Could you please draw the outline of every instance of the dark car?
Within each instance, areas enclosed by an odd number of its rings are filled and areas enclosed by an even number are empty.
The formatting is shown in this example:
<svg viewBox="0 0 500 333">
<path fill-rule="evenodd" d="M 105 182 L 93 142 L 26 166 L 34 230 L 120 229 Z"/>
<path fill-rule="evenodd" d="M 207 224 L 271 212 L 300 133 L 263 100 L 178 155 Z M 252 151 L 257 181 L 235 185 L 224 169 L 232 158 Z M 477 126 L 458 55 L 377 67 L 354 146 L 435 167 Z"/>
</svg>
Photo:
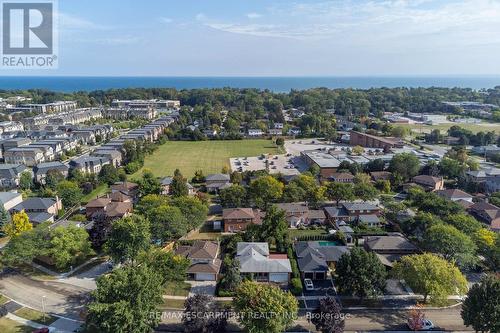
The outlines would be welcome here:
<svg viewBox="0 0 500 333">
<path fill-rule="evenodd" d="M 49 328 L 45 327 L 41 328 L 35 330 L 31 332 L 33 333 L 49 333 Z"/>
</svg>

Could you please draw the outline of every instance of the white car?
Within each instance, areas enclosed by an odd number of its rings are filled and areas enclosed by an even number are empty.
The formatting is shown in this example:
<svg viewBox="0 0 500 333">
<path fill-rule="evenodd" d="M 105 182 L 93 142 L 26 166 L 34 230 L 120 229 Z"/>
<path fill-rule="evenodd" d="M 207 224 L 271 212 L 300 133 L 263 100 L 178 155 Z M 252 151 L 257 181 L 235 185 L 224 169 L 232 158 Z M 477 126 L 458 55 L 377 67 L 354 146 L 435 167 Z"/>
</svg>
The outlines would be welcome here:
<svg viewBox="0 0 500 333">
<path fill-rule="evenodd" d="M 304 280 L 305 289 L 308 291 L 312 291 L 314 290 L 314 286 L 312 280 L 307 278 L 305 279 Z"/>
<path fill-rule="evenodd" d="M 432 321 L 427 319 L 423 319 L 421 327 L 419 330 L 423 331 L 430 330 L 434 329 L 435 327 Z M 408 327 L 412 330 L 415 330 L 415 328 L 411 327 L 408 323 Z"/>
</svg>

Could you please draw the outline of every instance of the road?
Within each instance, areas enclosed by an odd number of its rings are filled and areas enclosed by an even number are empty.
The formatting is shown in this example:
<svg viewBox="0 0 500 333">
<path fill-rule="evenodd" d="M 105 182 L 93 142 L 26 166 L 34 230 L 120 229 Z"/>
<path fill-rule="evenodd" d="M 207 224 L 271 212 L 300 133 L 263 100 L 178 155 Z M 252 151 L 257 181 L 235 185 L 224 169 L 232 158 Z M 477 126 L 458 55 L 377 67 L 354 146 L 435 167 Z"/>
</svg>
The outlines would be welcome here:
<svg viewBox="0 0 500 333">
<path fill-rule="evenodd" d="M 58 282 L 38 281 L 29 278 L 17 273 L 3 273 L 0 278 L 0 293 L 1 293 L 19 303 L 38 310 L 56 314 L 65 317 L 75 319 L 80 319 L 79 314 L 83 307 L 82 305 L 89 290 L 83 288 L 68 284 Z"/>
</svg>

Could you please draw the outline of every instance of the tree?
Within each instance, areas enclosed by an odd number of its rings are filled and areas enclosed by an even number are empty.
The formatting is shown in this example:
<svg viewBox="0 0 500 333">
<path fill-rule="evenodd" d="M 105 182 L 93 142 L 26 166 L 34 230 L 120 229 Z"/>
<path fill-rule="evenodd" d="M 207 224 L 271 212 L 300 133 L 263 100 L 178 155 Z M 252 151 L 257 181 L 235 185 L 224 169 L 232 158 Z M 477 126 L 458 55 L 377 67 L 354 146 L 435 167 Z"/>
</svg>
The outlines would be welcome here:
<svg viewBox="0 0 500 333">
<path fill-rule="evenodd" d="M 336 266 L 337 281 L 339 285 L 339 289 L 342 294 L 354 295 L 362 298 L 375 296 L 381 293 L 385 289 L 386 269 L 374 253 L 365 251 L 364 249 L 355 246 L 351 251 L 343 254 L 340 258 Z"/>
<path fill-rule="evenodd" d="M 31 173 L 27 171 L 25 171 L 21 173 L 19 180 L 19 187 L 23 190 L 25 191 L 31 189 L 33 186 L 33 177 Z"/>
<path fill-rule="evenodd" d="M 196 294 L 186 299 L 184 304 L 185 308 L 183 313 L 182 320 L 185 332 L 199 333 L 211 333 L 224 332 L 227 324 L 227 316 L 222 312 L 227 312 L 227 310 L 220 307 L 212 296 L 201 294 Z"/>
<path fill-rule="evenodd" d="M 111 185 L 119 181 L 119 175 L 118 171 L 115 166 L 111 164 L 107 164 L 102 167 L 99 173 L 98 178 L 100 182 L 105 183 L 109 185 Z"/>
<path fill-rule="evenodd" d="M 285 211 L 282 210 L 273 205 L 267 211 L 261 226 L 261 234 L 263 239 L 269 243 L 275 243 L 277 251 L 286 251 L 287 243 L 287 234 L 288 224 L 286 220 Z"/>
<path fill-rule="evenodd" d="M 109 238 L 106 244 L 106 249 L 115 262 L 125 263 L 129 261 L 134 262 L 141 251 L 147 250 L 150 246 L 151 237 L 149 221 L 138 215 L 133 215 L 118 220 L 113 223 Z"/>
<path fill-rule="evenodd" d="M 187 184 L 187 180 L 183 176 L 179 169 L 174 170 L 174 174 L 170 188 L 170 194 L 174 197 L 179 197 L 186 196 L 189 194 L 189 190 Z"/>
<path fill-rule="evenodd" d="M 219 190 L 219 198 L 220 196 L 222 206 L 226 208 L 233 208 L 245 206 L 246 202 L 247 192 L 244 186 L 233 184 L 232 186 Z"/>
<path fill-rule="evenodd" d="M 290 182 L 289 184 L 284 187 L 283 196 L 283 201 L 288 202 L 298 202 L 303 201 L 306 196 L 306 191 L 294 182 Z"/>
<path fill-rule="evenodd" d="M 55 169 L 51 169 L 47 171 L 45 179 L 45 183 L 46 187 L 52 190 L 56 190 L 58 183 L 64 180 L 66 178 L 65 177 L 61 171 Z"/>
<path fill-rule="evenodd" d="M 150 194 L 160 194 L 161 192 L 161 184 L 160 182 L 154 175 L 151 171 L 144 169 L 142 177 L 138 182 L 140 195 L 143 196 Z"/>
<path fill-rule="evenodd" d="M 64 269 L 70 265 L 74 265 L 81 262 L 94 253 L 91 247 L 91 244 L 89 240 L 89 236 L 86 230 L 82 228 L 74 226 L 63 227 L 61 226 L 51 230 L 51 236 L 49 248 L 47 254 L 49 256 L 53 259 L 57 268 Z"/>
<path fill-rule="evenodd" d="M 5 234 L 9 236 L 9 237 L 13 237 L 21 235 L 22 233 L 32 229 L 33 227 L 32 223 L 28 220 L 30 219 L 24 210 L 20 212 L 14 213 L 12 216 L 12 221 L 11 221 L 5 225 L 3 230 Z"/>
<path fill-rule="evenodd" d="M 83 193 L 76 182 L 70 181 L 65 180 L 58 183 L 56 188 L 58 193 L 65 208 L 69 208 L 75 206 L 79 204 L 83 196 Z"/>
<path fill-rule="evenodd" d="M 477 248 L 471 238 L 451 225 L 437 224 L 429 228 L 425 234 L 424 239 L 425 247 L 430 251 L 441 254 L 446 260 L 456 262 L 458 266 L 464 268 L 469 267 L 477 262 L 476 253 Z"/>
<path fill-rule="evenodd" d="M 298 311 L 298 300 L 289 292 L 284 292 L 278 287 L 258 283 L 251 281 L 246 281 L 241 283 L 236 292 L 233 301 L 234 308 L 240 315 L 237 320 L 250 332 L 257 332 L 278 333 L 282 332 L 293 323 Z"/>
<path fill-rule="evenodd" d="M 285 141 L 284 140 L 282 137 L 278 137 L 276 140 L 276 145 L 281 147 L 284 146 Z"/>
<path fill-rule="evenodd" d="M 171 205 L 179 208 L 185 218 L 188 220 L 189 230 L 194 229 L 202 225 L 206 221 L 208 212 L 208 207 L 204 204 L 196 197 L 179 197 L 171 200 Z"/>
<path fill-rule="evenodd" d="M 355 197 L 354 192 L 352 184 L 347 183 L 331 182 L 326 185 L 326 195 L 329 199 L 337 201 L 336 202 L 337 207 L 342 199 L 346 201 L 353 200 Z"/>
<path fill-rule="evenodd" d="M 393 268 L 393 272 L 394 276 L 405 281 L 415 293 L 421 293 L 424 297 L 424 302 L 426 302 L 430 295 L 432 303 L 439 304 L 444 304 L 448 295 L 457 293 L 462 294 L 466 292 L 467 288 L 467 281 L 458 268 L 453 264 L 431 253 L 420 254 L 410 255 L 402 257 L 400 261 L 395 264 Z"/>
<path fill-rule="evenodd" d="M 163 286 L 157 272 L 152 268 L 145 265 L 139 266 L 126 266 L 122 268 L 116 269 L 107 275 L 103 275 L 97 279 L 97 289 L 92 292 L 92 301 L 88 307 L 88 314 L 86 320 L 86 325 L 91 331 L 95 331 L 108 333 L 123 332 L 128 332 L 149 333 L 158 325 L 160 317 L 156 315 L 158 306 L 162 303 L 162 298 Z"/>
<path fill-rule="evenodd" d="M 358 183 L 356 184 L 355 184 L 353 189 L 354 191 L 354 195 L 359 198 L 365 201 L 372 200 L 376 198 L 378 194 L 378 192 L 376 188 L 370 183 Z"/>
<path fill-rule="evenodd" d="M 11 217 L 9 213 L 5 210 L 3 205 L 0 205 L 0 237 L 1 237 L 5 236 L 4 227 L 11 221 Z"/>
<path fill-rule="evenodd" d="M 366 172 L 383 171 L 385 168 L 385 161 L 382 159 L 378 158 L 368 162 L 365 166 L 365 168 Z"/>
<path fill-rule="evenodd" d="M 319 306 L 313 313 L 311 321 L 315 326 L 316 330 L 320 331 L 324 333 L 340 333 L 344 332 L 345 322 L 344 316 L 341 312 L 341 307 L 333 296 L 319 299 Z"/>
<path fill-rule="evenodd" d="M 363 147 L 358 145 L 358 146 L 353 147 L 352 150 L 352 154 L 356 155 L 360 155 L 364 153 L 364 149 Z"/>
<path fill-rule="evenodd" d="M 416 155 L 409 153 L 402 153 L 400 154 L 396 154 L 391 160 L 389 166 L 389 170 L 402 178 L 403 181 L 407 181 L 418 174 L 420 169 L 420 162 Z"/>
<path fill-rule="evenodd" d="M 50 239 L 48 224 L 43 223 L 34 229 L 29 230 L 11 239 L 4 248 L 2 252 L 2 263 L 9 266 L 14 266 L 30 264 L 35 257 L 44 254 L 48 246 L 47 239 Z"/>
<path fill-rule="evenodd" d="M 193 179 L 192 177 L 192 182 L 195 183 L 203 183 L 205 181 L 205 177 L 203 171 L 201 170 L 196 170 Z"/>
<path fill-rule="evenodd" d="M 374 186 L 375 186 L 376 189 L 383 193 L 389 193 L 391 190 L 391 184 L 389 180 L 384 180 L 380 179 L 376 181 Z"/>
<path fill-rule="evenodd" d="M 251 182 L 250 187 L 250 193 L 252 198 L 257 206 L 261 208 L 265 208 L 269 204 L 281 198 L 283 191 L 284 185 L 273 177 L 271 176 L 262 176 Z"/>
<path fill-rule="evenodd" d="M 152 247 L 148 250 L 140 254 L 137 261 L 140 265 L 146 265 L 152 268 L 157 274 L 161 282 L 165 286 L 172 282 L 179 282 L 184 281 L 187 277 L 187 270 L 191 264 L 190 260 L 183 256 L 177 255 L 170 251 L 165 251 L 161 248 Z"/>
<path fill-rule="evenodd" d="M 458 214 L 448 215 L 443 217 L 444 222 L 453 226 L 459 230 L 467 235 L 473 235 L 474 233 L 482 228 L 482 223 L 480 222 L 472 216 L 468 214 L 464 213 L 456 213 Z"/>
<path fill-rule="evenodd" d="M 151 222 L 151 233 L 152 237 L 157 243 L 162 244 L 166 241 L 184 236 L 188 232 L 189 224 L 179 208 L 172 206 L 162 205 L 148 214 Z"/>
<path fill-rule="evenodd" d="M 224 256 L 224 262 L 225 272 L 221 281 L 221 285 L 223 286 L 224 290 L 235 291 L 241 282 L 241 277 L 239 267 L 240 267 L 238 259 L 233 259 L 229 256 Z"/>
<path fill-rule="evenodd" d="M 493 275 L 488 275 L 483 277 L 479 283 L 473 285 L 469 290 L 467 296 L 462 305 L 461 315 L 465 326 L 472 326 L 476 332 L 500 332 L 500 277 Z"/>
</svg>

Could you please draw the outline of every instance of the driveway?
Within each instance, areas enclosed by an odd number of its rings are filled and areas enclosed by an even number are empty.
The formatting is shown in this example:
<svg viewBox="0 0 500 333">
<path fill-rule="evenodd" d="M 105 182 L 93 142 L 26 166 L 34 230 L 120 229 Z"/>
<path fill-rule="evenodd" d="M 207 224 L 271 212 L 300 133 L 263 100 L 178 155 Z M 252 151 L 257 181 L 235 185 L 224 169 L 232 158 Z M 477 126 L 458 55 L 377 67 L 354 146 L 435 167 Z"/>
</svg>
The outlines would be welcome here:
<svg viewBox="0 0 500 333">
<path fill-rule="evenodd" d="M 216 281 L 187 281 L 191 286 L 190 293 L 189 291 L 189 296 L 192 296 L 196 294 L 204 294 L 212 296 L 215 296 L 216 286 Z"/>
</svg>

